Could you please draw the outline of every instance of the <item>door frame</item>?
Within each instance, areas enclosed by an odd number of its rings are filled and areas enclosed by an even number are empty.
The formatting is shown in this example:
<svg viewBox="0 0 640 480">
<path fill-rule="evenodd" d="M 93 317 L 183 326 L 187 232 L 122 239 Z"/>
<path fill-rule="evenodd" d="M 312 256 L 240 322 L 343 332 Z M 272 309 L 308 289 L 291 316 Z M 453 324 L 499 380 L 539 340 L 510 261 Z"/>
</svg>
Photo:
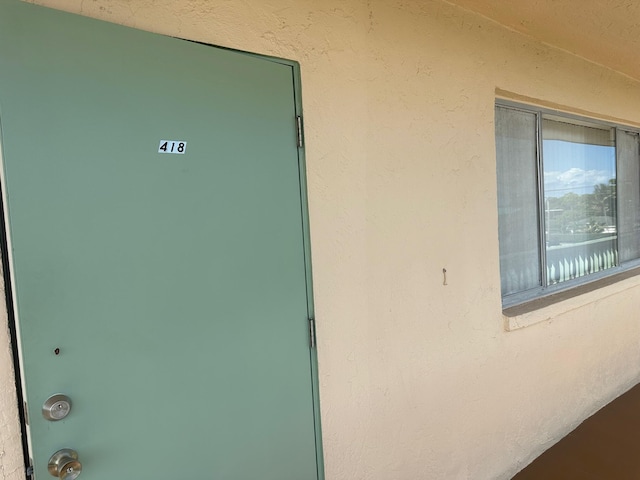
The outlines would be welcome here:
<svg viewBox="0 0 640 480">
<path fill-rule="evenodd" d="M 318 480 L 324 480 L 324 459 L 322 441 L 318 362 L 312 277 L 311 244 L 307 175 L 306 170 L 306 148 L 304 138 L 303 121 L 301 73 L 300 65 L 297 61 L 284 59 L 186 39 L 174 37 L 179 40 L 202 44 L 214 48 L 228 50 L 237 54 L 251 56 L 291 67 L 295 110 L 295 118 L 292 118 L 292 128 L 299 128 L 300 141 L 297 150 L 301 208 L 301 213 L 306 289 L 307 312 L 309 323 L 309 341 L 310 367 L 313 407 L 317 476 Z M 3 152 L 2 116 L 0 115 L 0 216 L 0 256 L 5 297 L 7 318 L 13 361 L 14 377 L 17 397 L 25 471 L 25 477 L 32 477 L 32 452 L 26 404 L 22 352 L 20 344 L 20 324 L 15 311 L 16 300 L 14 294 L 15 288 L 12 257 L 9 253 L 11 249 L 11 240 L 9 235 L 6 188 Z M 301 122 L 296 125 L 297 116 Z"/>
<path fill-rule="evenodd" d="M 0 255 L 2 270 L 2 278 L 4 285 L 4 292 L 5 308 L 10 339 L 11 353 L 13 360 L 13 369 L 17 400 L 17 406 L 20 424 L 21 439 L 25 472 L 25 477 L 30 478 L 33 473 L 30 438 L 29 431 L 23 375 L 19 328 L 15 311 L 14 282 L 12 260 L 10 254 L 10 239 L 8 233 L 8 214 L 6 208 L 6 194 L 4 174 L 3 139 L 2 117 L 0 114 L 0 213 L 2 217 L 0 223 Z"/>
</svg>

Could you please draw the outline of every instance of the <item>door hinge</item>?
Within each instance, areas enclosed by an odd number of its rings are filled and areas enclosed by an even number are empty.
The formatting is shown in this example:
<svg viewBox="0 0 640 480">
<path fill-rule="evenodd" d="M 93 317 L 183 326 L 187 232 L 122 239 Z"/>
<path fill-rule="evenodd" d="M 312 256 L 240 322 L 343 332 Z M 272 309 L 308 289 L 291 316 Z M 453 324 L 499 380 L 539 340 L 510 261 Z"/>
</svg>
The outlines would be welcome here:
<svg viewBox="0 0 640 480">
<path fill-rule="evenodd" d="M 296 116 L 296 127 L 297 147 L 302 149 L 303 145 L 303 132 L 302 117 L 300 116 Z"/>
<path fill-rule="evenodd" d="M 313 318 L 309 318 L 309 328 L 310 348 L 313 348 L 312 349 L 316 347 L 316 338 L 315 323 L 315 319 Z"/>
<path fill-rule="evenodd" d="M 33 466 L 28 466 L 26 469 L 26 476 L 29 477 L 33 477 L 34 475 L 34 470 Z"/>
<path fill-rule="evenodd" d="M 27 403 L 25 402 L 23 402 L 24 413 L 24 417 L 26 425 L 29 426 L 29 419 Z"/>
</svg>

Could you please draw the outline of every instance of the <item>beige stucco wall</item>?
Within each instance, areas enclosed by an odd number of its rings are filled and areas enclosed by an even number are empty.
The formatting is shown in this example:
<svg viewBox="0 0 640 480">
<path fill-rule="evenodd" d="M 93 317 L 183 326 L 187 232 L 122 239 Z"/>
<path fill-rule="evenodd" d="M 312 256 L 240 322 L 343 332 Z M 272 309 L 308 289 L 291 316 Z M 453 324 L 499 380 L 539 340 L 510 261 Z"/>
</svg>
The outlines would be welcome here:
<svg viewBox="0 0 640 480">
<path fill-rule="evenodd" d="M 143 29 L 290 59 L 301 62 L 305 119 L 325 462 L 327 480 L 507 479 L 593 411 L 640 380 L 640 324 L 638 320 L 640 281 L 636 279 L 562 303 L 511 323 L 533 325 L 506 332 L 500 306 L 493 109 L 497 89 L 599 116 L 640 124 L 640 84 L 614 72 L 540 43 L 439 0 L 272 0 L 268 2 L 229 0 L 38 0 L 43 4 Z M 20 445 L 9 351 L 0 347 L 0 394 L 0 479 L 18 479 Z M 9 345 L 4 326 L 0 331 L 0 345 Z M 442 268 L 447 268 L 447 286 L 443 285 Z"/>
<path fill-rule="evenodd" d="M 5 299 L 4 289 L 0 278 L 0 479 L 7 480 L 24 480 L 24 466 L 22 452 L 21 431 L 18 414 L 12 351 L 11 347 L 6 304 Z"/>
</svg>

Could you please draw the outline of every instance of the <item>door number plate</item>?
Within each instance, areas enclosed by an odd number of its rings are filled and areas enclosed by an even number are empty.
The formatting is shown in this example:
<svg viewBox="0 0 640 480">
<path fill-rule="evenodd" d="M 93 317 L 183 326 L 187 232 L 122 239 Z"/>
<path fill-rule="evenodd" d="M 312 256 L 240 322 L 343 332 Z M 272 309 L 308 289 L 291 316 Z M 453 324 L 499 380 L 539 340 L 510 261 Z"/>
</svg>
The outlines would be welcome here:
<svg viewBox="0 0 640 480">
<path fill-rule="evenodd" d="M 184 154 L 186 151 L 187 142 L 183 140 L 160 140 L 158 149 L 158 153 L 177 154 Z"/>
</svg>

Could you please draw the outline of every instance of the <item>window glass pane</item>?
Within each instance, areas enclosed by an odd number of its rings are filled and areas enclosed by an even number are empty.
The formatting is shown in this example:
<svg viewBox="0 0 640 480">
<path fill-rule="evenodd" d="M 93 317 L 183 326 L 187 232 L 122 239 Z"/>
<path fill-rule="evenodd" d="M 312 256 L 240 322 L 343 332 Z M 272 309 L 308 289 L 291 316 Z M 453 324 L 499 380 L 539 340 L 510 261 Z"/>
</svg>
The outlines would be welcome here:
<svg viewBox="0 0 640 480">
<path fill-rule="evenodd" d="M 501 107 L 496 107 L 496 134 L 500 261 L 502 294 L 506 295 L 541 286 L 539 249 L 538 196 L 536 157 L 536 115 Z"/>
<path fill-rule="evenodd" d="M 617 264 L 616 177 L 615 138 L 614 129 L 545 117 L 542 124 L 543 145 L 544 199 L 544 215 L 547 271 L 547 283 L 550 285 L 613 267 Z"/>
<path fill-rule="evenodd" d="M 620 262 L 627 261 L 640 258 L 640 162 L 638 134 L 618 130 L 617 136 L 618 158 L 618 188 L 619 192 L 618 211 L 619 238 L 618 243 Z"/>
</svg>

